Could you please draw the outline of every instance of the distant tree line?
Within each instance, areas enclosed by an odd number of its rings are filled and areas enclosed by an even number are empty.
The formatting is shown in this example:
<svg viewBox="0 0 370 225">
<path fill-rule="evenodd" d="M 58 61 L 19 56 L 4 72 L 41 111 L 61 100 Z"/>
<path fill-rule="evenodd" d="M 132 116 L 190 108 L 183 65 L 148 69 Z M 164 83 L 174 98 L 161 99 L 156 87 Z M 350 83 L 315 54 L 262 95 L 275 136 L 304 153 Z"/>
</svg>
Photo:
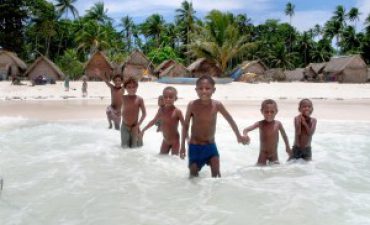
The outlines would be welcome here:
<svg viewBox="0 0 370 225">
<path fill-rule="evenodd" d="M 196 17 L 196 12 L 191 2 L 184 0 L 177 10 L 174 22 L 167 22 L 159 13 L 148 16 L 143 23 L 135 24 L 132 18 L 122 12 L 123 16 L 116 27 L 112 18 L 108 16 L 103 2 L 96 3 L 81 17 L 74 5 L 78 0 L 56 0 L 54 4 L 44 0 L 0 0 L 0 47 L 15 52 L 27 62 L 34 60 L 38 54 L 44 54 L 57 63 L 65 73 L 72 75 L 79 74 L 82 69 L 81 62 L 85 62 L 90 55 L 96 51 L 104 50 L 112 62 L 121 63 L 134 48 L 142 51 L 152 60 L 154 64 L 158 64 L 167 59 L 172 59 L 187 65 L 198 57 L 205 57 L 215 60 L 225 74 L 242 61 L 258 59 L 263 61 L 268 67 L 290 69 L 304 66 L 311 62 L 320 62 L 327 61 L 332 55 L 361 54 L 367 63 L 370 63 L 370 13 L 366 19 L 363 30 L 357 32 L 356 28 L 360 13 L 357 8 L 352 8 L 348 11 L 339 4 L 333 12 L 332 16 L 323 26 L 317 25 L 306 31 L 300 32 L 291 25 L 295 12 L 295 6 L 291 2 L 287 3 L 284 12 L 290 19 L 290 23 L 284 23 L 274 19 L 268 19 L 262 24 L 255 26 L 246 14 L 238 14 L 226 13 L 216 10 L 210 11 L 203 20 Z"/>
</svg>

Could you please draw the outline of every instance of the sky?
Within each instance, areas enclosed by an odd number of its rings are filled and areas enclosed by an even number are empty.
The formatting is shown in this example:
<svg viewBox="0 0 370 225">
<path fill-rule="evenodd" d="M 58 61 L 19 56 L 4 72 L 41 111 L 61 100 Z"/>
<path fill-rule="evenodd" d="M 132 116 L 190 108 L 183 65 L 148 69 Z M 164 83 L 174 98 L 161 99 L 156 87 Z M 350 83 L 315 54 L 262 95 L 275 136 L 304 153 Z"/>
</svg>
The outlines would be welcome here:
<svg viewBox="0 0 370 225">
<path fill-rule="evenodd" d="M 211 10 L 216 9 L 225 12 L 231 12 L 235 14 L 246 14 L 252 21 L 254 25 L 263 23 L 268 19 L 277 19 L 283 22 L 289 22 L 289 17 L 285 15 L 284 10 L 288 0 L 192 0 L 193 6 L 196 12 L 196 17 L 203 18 Z M 348 12 L 353 7 L 360 9 L 360 21 L 356 23 L 357 29 L 361 30 L 366 17 L 370 14 L 370 0 L 290 0 L 291 3 L 295 5 L 295 13 L 292 19 L 292 25 L 300 31 L 306 31 L 317 24 L 322 25 L 332 16 L 336 6 L 343 5 Z M 180 8 L 183 0 L 100 0 L 105 6 L 108 11 L 108 15 L 118 23 L 121 18 L 127 15 L 133 18 L 135 23 L 141 23 L 149 16 L 155 13 L 159 13 L 165 18 L 166 22 L 173 22 L 176 14 L 176 9 Z M 86 10 L 93 6 L 98 0 L 78 0 L 75 5 L 81 15 L 84 15 Z"/>
</svg>

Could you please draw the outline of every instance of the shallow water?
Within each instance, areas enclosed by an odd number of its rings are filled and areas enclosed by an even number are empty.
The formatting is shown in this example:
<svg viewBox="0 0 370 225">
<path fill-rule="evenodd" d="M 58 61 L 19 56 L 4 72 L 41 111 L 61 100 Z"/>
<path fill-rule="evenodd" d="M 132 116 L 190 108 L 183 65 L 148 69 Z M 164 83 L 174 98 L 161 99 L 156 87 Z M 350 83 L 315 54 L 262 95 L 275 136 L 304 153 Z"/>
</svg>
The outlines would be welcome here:
<svg viewBox="0 0 370 225">
<path fill-rule="evenodd" d="M 0 225 L 28 224 L 99 225 L 106 224 L 113 225 L 124 224 L 131 225 L 226 224 L 312 224 L 359 225 L 370 224 L 370 140 L 368 136 L 370 132 L 370 123 L 363 123 L 347 121 L 319 121 L 318 128 L 313 141 L 313 161 L 309 163 L 300 161 L 287 164 L 282 140 L 279 149 L 281 165 L 261 168 L 254 166 L 258 155 L 258 131 L 251 133 L 252 143 L 248 146 L 238 145 L 232 132 L 223 119 L 219 120 L 216 138 L 221 157 L 221 179 L 211 179 L 208 166 L 203 168 L 198 179 L 188 179 L 187 162 L 176 157 L 158 155 L 161 137 L 153 128 L 146 133 L 144 147 L 140 149 L 124 150 L 120 148 L 119 132 L 106 129 L 106 120 L 57 122 L 49 123 L 19 118 L 4 118 L 0 119 L 0 175 L 4 180 L 4 187 L 0 196 Z M 282 120 L 292 142 L 293 129 L 291 120 Z M 238 125 L 242 128 L 248 125 L 253 121 L 235 120 L 244 121 Z"/>
</svg>

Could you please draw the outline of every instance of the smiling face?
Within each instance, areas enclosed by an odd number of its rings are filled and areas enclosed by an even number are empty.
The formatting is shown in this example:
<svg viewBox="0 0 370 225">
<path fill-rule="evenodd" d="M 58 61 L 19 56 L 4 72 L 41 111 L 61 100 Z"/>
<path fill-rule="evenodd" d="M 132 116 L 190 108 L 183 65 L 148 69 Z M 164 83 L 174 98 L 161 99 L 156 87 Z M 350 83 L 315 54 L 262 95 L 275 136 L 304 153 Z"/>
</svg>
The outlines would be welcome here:
<svg viewBox="0 0 370 225">
<path fill-rule="evenodd" d="M 264 119 L 268 122 L 272 122 L 274 120 L 277 113 L 278 112 L 276 104 L 270 103 L 269 104 L 265 104 L 261 110 L 262 115 L 263 113 Z"/>
<path fill-rule="evenodd" d="M 163 101 L 165 106 L 170 106 L 174 105 L 174 103 L 177 99 L 177 93 L 175 89 L 165 89 L 163 92 Z"/>
<path fill-rule="evenodd" d="M 136 83 L 132 82 L 130 83 L 128 83 L 125 88 L 126 89 L 128 94 L 131 95 L 135 95 L 137 91 L 138 86 L 137 85 Z"/>
<path fill-rule="evenodd" d="M 114 78 L 113 82 L 115 87 L 118 88 L 122 86 L 122 81 L 121 77 L 118 77 L 118 76 Z"/>
<path fill-rule="evenodd" d="M 312 114 L 313 110 L 313 106 L 311 101 L 307 99 L 305 99 L 301 101 L 299 105 L 299 111 L 303 116 L 308 117 Z"/>
<path fill-rule="evenodd" d="M 196 89 L 195 89 L 200 100 L 204 101 L 209 100 L 210 100 L 212 95 L 215 91 L 215 87 L 214 86 L 209 80 L 205 79 L 204 79 L 197 83 Z"/>
</svg>

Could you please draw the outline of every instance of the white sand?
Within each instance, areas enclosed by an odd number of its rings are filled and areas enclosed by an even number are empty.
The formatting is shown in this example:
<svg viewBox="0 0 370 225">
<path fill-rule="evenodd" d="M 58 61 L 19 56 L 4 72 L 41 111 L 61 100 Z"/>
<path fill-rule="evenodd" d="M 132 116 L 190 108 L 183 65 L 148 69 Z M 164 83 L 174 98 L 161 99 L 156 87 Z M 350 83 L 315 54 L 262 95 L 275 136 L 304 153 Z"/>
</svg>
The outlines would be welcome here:
<svg viewBox="0 0 370 225">
<path fill-rule="evenodd" d="M 260 118 L 259 107 L 261 100 L 268 98 L 277 100 L 279 107 L 279 117 L 291 118 L 297 114 L 297 105 L 300 99 L 309 98 L 313 100 L 315 109 L 314 116 L 320 119 L 339 120 L 355 120 L 370 121 L 370 84 L 349 84 L 327 83 L 271 83 L 251 84 L 235 82 L 230 84 L 216 85 L 216 91 L 214 98 L 222 101 L 233 116 L 241 118 Z M 10 82 L 0 82 L 0 117 L 10 117 L 19 116 L 30 118 L 49 120 L 105 118 L 105 108 L 110 102 L 110 91 L 104 82 L 88 82 L 88 98 L 82 98 L 81 90 L 82 82 L 70 82 L 70 89 L 67 93 L 64 89 L 63 82 L 59 82 L 55 85 L 30 86 L 30 82 L 20 86 L 11 85 Z M 143 82 L 139 84 L 138 95 L 143 96 L 150 118 L 156 111 L 157 98 L 166 85 L 154 82 Z M 179 100 L 175 104 L 185 111 L 187 103 L 197 97 L 193 85 L 174 85 L 178 91 Z"/>
</svg>

